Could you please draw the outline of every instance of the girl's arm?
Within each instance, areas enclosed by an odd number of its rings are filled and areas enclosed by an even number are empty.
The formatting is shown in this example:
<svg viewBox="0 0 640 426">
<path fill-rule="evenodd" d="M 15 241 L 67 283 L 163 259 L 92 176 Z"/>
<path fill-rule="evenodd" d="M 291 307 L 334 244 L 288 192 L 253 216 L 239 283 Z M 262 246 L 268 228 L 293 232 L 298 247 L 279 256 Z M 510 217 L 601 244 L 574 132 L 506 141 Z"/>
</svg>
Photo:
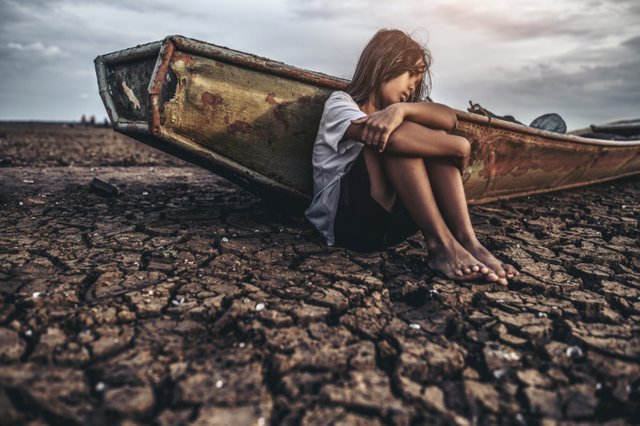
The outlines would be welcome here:
<svg viewBox="0 0 640 426">
<path fill-rule="evenodd" d="M 349 139 L 354 139 L 377 148 L 378 152 L 384 151 L 391 134 L 403 124 L 408 121 L 423 126 L 429 130 L 440 130 L 449 131 L 455 128 L 457 124 L 457 118 L 455 112 L 445 105 L 425 102 L 415 103 L 396 103 L 382 110 L 352 121 L 351 125 L 344 136 Z M 362 128 L 357 138 L 348 136 L 350 131 L 355 132 L 354 124 Z"/>
<path fill-rule="evenodd" d="M 466 138 L 459 136 L 448 134 L 441 130 L 434 130 L 423 125 L 418 124 L 411 121 L 405 121 L 393 130 L 385 145 L 382 150 L 378 149 L 381 153 L 386 146 L 388 151 L 397 154 L 424 158 L 433 157 L 455 157 L 461 160 L 466 160 L 469 156 L 471 151 L 470 144 Z M 343 139 L 352 139 L 367 144 L 364 137 L 366 129 L 364 124 L 352 123 L 346 131 Z"/>
<path fill-rule="evenodd" d="M 448 132 L 454 129 L 457 124 L 457 117 L 453 109 L 445 105 L 431 102 L 411 102 L 409 103 L 403 103 L 395 104 L 404 110 L 404 119 L 426 126 L 430 128 L 444 130 Z"/>
</svg>

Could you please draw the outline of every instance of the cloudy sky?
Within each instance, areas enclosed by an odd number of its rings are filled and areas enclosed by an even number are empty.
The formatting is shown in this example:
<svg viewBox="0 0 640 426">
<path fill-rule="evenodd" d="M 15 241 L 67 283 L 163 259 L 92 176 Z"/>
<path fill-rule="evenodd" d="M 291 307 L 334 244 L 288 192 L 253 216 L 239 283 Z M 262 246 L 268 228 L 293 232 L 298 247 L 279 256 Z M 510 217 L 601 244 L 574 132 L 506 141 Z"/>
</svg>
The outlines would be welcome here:
<svg viewBox="0 0 640 426">
<path fill-rule="evenodd" d="M 618 119 L 640 118 L 640 0 L 327 0 L 240 0 L 236 1 L 194 0 L 138 0 L 134 2 L 121 0 L 0 0 L 0 120 L 78 120 L 81 114 L 94 115 L 100 120 L 106 116 L 98 92 L 93 63 L 97 55 L 160 39 L 169 34 L 179 34 L 345 78 L 350 78 L 361 49 L 379 27 L 395 27 L 412 33 L 433 52 L 434 100 L 464 110 L 470 99 L 499 114 L 512 114 L 526 124 L 542 113 L 556 112 L 562 115 L 571 129 Z"/>
</svg>

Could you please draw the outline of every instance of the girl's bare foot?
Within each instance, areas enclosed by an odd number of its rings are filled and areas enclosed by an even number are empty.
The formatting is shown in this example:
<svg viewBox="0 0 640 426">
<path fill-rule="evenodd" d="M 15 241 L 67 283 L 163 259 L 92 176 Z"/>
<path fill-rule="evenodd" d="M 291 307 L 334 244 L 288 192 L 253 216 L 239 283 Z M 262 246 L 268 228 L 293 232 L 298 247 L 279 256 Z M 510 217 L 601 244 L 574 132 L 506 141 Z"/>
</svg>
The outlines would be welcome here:
<svg viewBox="0 0 640 426">
<path fill-rule="evenodd" d="M 448 279 L 465 281 L 476 280 L 480 278 L 484 275 L 489 281 L 497 281 L 499 278 L 493 271 L 469 253 L 464 247 L 454 240 L 448 243 L 428 243 L 429 259 L 427 263 L 430 268 L 442 272 Z"/>
<path fill-rule="evenodd" d="M 508 279 L 520 274 L 512 265 L 502 263 L 485 248 L 479 241 L 476 240 L 471 243 L 462 244 L 475 258 L 482 262 L 493 271 L 498 278 L 497 281 L 499 284 L 506 285 L 508 284 Z"/>
</svg>

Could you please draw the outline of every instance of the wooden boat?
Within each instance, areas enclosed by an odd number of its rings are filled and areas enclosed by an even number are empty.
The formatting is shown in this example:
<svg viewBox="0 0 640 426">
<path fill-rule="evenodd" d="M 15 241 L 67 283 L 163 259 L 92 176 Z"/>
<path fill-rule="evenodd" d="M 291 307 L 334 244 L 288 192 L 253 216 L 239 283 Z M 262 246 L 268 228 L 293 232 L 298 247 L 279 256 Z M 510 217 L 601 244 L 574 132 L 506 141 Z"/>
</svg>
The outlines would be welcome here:
<svg viewBox="0 0 640 426">
<path fill-rule="evenodd" d="M 345 89 L 348 81 L 181 36 L 169 36 L 164 40 L 96 57 L 95 61 L 100 93 L 114 129 L 144 143 L 208 169 L 264 197 L 273 197 L 304 205 L 308 203 L 312 195 L 311 151 L 325 100 L 332 91 Z M 472 156 L 463 176 L 468 201 L 475 204 L 586 185 L 640 173 L 640 140 L 618 142 L 558 134 L 462 111 L 456 111 L 459 121 L 457 133 L 469 139 L 472 145 Z"/>
</svg>

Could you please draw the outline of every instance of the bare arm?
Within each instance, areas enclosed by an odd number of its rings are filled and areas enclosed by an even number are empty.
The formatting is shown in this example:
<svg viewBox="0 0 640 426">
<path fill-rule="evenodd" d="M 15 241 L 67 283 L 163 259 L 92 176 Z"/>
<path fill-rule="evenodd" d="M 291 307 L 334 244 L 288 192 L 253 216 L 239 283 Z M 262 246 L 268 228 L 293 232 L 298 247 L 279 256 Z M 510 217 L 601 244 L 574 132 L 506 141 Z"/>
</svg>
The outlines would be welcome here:
<svg viewBox="0 0 640 426">
<path fill-rule="evenodd" d="M 398 103 L 391 105 L 380 111 L 374 112 L 364 117 L 352 121 L 353 124 L 363 125 L 363 132 L 361 136 L 361 141 L 366 144 L 377 148 L 378 152 L 384 151 L 389 138 L 394 131 L 405 122 L 413 122 L 434 130 L 438 130 L 451 131 L 457 124 L 457 118 L 455 112 L 450 108 L 441 104 L 422 102 L 415 103 Z"/>
<path fill-rule="evenodd" d="M 410 121 L 405 121 L 392 131 L 388 139 L 388 145 L 385 145 L 387 150 L 392 153 L 423 158 L 449 156 L 457 157 L 461 159 L 466 158 L 470 155 L 470 145 L 467 139 L 463 137 L 448 134 L 440 130 L 434 130 L 417 123 Z M 364 137 L 365 125 L 354 123 L 350 125 L 345 133 L 344 139 L 352 139 L 366 144 Z"/>
<path fill-rule="evenodd" d="M 404 110 L 403 114 L 405 119 L 428 127 L 434 129 L 440 129 L 448 132 L 454 129 L 457 124 L 457 117 L 453 109 L 445 105 L 431 102 L 413 102 L 397 104 Z"/>
</svg>

